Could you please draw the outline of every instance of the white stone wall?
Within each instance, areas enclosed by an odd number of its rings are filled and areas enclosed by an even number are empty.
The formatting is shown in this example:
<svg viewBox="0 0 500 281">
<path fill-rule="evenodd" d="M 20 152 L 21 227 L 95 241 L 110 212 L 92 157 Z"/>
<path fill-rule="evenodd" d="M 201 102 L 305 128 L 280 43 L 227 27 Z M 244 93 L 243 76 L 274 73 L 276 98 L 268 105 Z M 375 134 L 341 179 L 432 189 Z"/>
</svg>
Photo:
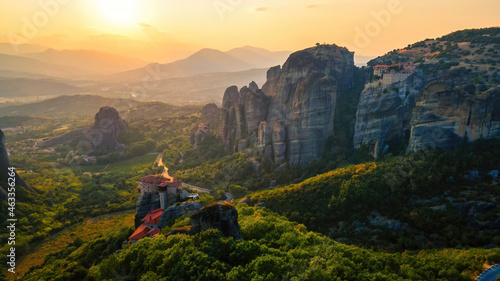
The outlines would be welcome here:
<svg viewBox="0 0 500 281">
<path fill-rule="evenodd" d="M 388 86 L 392 84 L 397 82 L 406 80 L 410 75 L 411 74 L 395 73 L 389 73 L 384 75 L 382 79 L 382 85 L 384 86 Z"/>
</svg>

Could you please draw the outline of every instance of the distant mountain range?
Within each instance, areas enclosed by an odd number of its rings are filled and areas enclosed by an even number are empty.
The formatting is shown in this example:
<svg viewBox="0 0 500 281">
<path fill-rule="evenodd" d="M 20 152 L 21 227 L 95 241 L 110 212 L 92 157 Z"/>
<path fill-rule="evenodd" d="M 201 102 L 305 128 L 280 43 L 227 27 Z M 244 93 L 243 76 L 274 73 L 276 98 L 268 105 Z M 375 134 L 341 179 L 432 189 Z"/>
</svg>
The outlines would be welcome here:
<svg viewBox="0 0 500 281">
<path fill-rule="evenodd" d="M 111 106 L 120 111 L 128 109 L 137 106 L 140 102 L 128 99 L 114 99 L 91 95 L 75 95 L 73 96 L 62 96 L 38 102 L 26 104 L 3 107 L 1 110 L 1 116 L 21 116 L 25 115 L 38 116 L 64 116 L 68 115 L 79 116 L 93 116 L 102 106 Z"/>
<path fill-rule="evenodd" d="M 255 81 L 258 85 L 262 85 L 265 81 L 266 75 L 268 68 L 261 68 L 242 71 L 232 72 L 204 73 L 186 77 L 179 77 L 159 80 L 151 83 L 152 87 L 144 87 L 148 85 L 141 82 L 128 83 L 125 88 L 122 83 L 114 83 L 118 88 L 111 89 L 118 92 L 125 92 L 137 94 L 134 98 L 145 101 L 152 101 L 152 100 L 165 102 L 177 105 L 197 105 L 209 103 L 215 103 L 219 104 L 228 85 L 237 85 L 241 87 L 248 85 L 248 81 Z"/>
<path fill-rule="evenodd" d="M 148 80 L 157 80 L 170 78 L 191 76 L 196 74 L 243 71 L 253 69 L 266 68 L 283 63 L 291 52 L 287 51 L 273 52 L 265 49 L 248 46 L 233 49 L 226 52 L 213 49 L 203 49 L 184 59 L 165 64 L 153 63 L 148 64 L 140 59 L 115 55 L 91 50 L 57 50 L 34 44 L 22 44 L 13 46 L 7 43 L 0 43 L 0 77 L 23 78 L 58 78 L 75 80 L 84 79 L 121 81 L 133 82 L 143 81 L 147 77 L 152 77 Z M 98 79 L 104 75 L 111 75 L 103 79 Z"/>
<path fill-rule="evenodd" d="M 48 49 L 42 52 L 26 53 L 21 55 L 21 56 L 38 60 L 43 62 L 69 66 L 87 70 L 92 73 L 97 74 L 108 74 L 134 68 L 140 67 L 146 64 L 144 61 L 134 58 L 120 56 L 89 50 L 62 50 L 60 51 L 52 49 Z"/>
<path fill-rule="evenodd" d="M 19 56 L 0 54 L 0 71 L 4 71 L 22 73 L 26 73 L 27 76 L 38 75 L 44 75 L 52 77 L 64 78 L 69 79 L 77 79 L 83 76 L 89 75 L 88 71 L 75 67 L 42 62 L 38 60 Z"/>
<path fill-rule="evenodd" d="M 37 79 L 17 78 L 12 79 L 0 79 L 0 97 L 19 97 L 42 96 L 53 96 L 80 93 L 83 91 L 76 87 L 71 86 L 64 83 L 58 82 L 52 80 L 44 79 Z"/>
<path fill-rule="evenodd" d="M 153 63 L 141 68 L 116 74 L 109 77 L 113 81 L 141 81 L 146 80 L 150 81 L 170 78 L 191 76 L 197 74 L 223 72 L 233 72 L 261 68 L 269 68 L 269 67 L 282 64 L 291 53 L 287 51 L 279 52 L 274 52 L 259 48 L 248 46 L 236 48 L 226 52 L 213 49 L 203 49 L 185 59 L 179 60 L 171 63 L 163 64 Z"/>
<path fill-rule="evenodd" d="M 179 116 L 185 114 L 191 114 L 199 111 L 200 107 L 177 106 L 160 102 L 141 102 L 130 99 L 120 99 L 108 98 L 92 95 L 75 95 L 71 96 L 61 96 L 37 102 L 27 104 L 7 106 L 1 109 L 0 120 L 0 128 L 18 126 L 33 122 L 40 120 L 47 120 L 53 117 L 69 116 L 90 117 L 95 115 L 101 107 L 108 106 L 113 107 L 119 111 L 123 118 L 130 120 L 139 120 L 163 117 Z"/>
<path fill-rule="evenodd" d="M 272 66 L 279 65 L 283 64 L 284 62 L 292 52 L 288 51 L 280 51 L 274 52 L 261 48 L 251 47 L 253 46 L 247 46 L 231 49 L 225 53 L 229 55 L 235 57 L 252 65 L 256 68 L 267 68 Z"/>
<path fill-rule="evenodd" d="M 225 89 L 229 85 L 243 86 L 254 80 L 260 85 L 265 82 L 267 71 L 270 67 L 283 64 L 292 52 L 286 51 L 273 52 L 262 48 L 246 46 L 225 51 L 213 49 L 202 49 L 186 58 L 166 64 L 154 63 L 149 64 L 139 59 L 90 50 L 57 50 L 34 44 L 13 45 L 6 43 L 0 43 L 0 97 L 15 98 L 65 95 L 79 93 L 91 93 L 111 97 L 135 98 L 141 100 L 154 100 L 178 104 L 200 104 L 210 102 L 220 102 Z M 372 57 L 357 57 L 357 66 L 365 65 Z"/>
<path fill-rule="evenodd" d="M 19 55 L 25 53 L 43 52 L 44 51 L 48 49 L 48 47 L 36 44 L 13 44 L 15 45 L 8 43 L 0 43 L 0 52 L 1 54 L 12 55 Z"/>
</svg>

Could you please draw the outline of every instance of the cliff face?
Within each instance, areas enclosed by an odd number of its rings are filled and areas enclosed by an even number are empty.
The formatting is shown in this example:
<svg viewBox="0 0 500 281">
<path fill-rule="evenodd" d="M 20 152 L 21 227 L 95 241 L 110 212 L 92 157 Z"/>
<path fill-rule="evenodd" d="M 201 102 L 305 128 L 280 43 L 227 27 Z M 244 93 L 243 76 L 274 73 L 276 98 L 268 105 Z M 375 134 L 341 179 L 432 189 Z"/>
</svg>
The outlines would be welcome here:
<svg viewBox="0 0 500 281">
<path fill-rule="evenodd" d="M 267 112 L 267 97 L 258 87 L 253 81 L 248 87 L 243 87 L 239 92 L 236 86 L 229 87 L 224 94 L 223 103 L 221 135 L 224 143 L 226 152 L 238 152 L 238 142 L 244 139 L 250 138 L 255 138 L 255 133 L 259 123 L 265 119 Z"/>
<path fill-rule="evenodd" d="M 420 42 L 401 50 L 395 50 L 370 62 L 363 78 L 359 79 L 359 71 L 354 67 L 352 54 L 347 49 L 335 46 L 320 46 L 293 53 L 284 65 L 271 68 L 267 73 L 267 81 L 260 90 L 254 82 L 240 90 L 235 86 L 226 89 L 223 101 L 220 133 L 227 153 L 240 152 L 266 159 L 277 165 L 287 162 L 293 166 L 303 166 L 351 141 L 350 136 L 354 134 L 352 141 L 354 148 L 366 146 L 375 158 L 385 153 L 397 153 L 422 149 L 429 147 L 451 149 L 464 140 L 471 141 L 481 138 L 500 138 L 498 124 L 500 107 L 499 102 L 500 94 L 498 68 L 494 68 L 496 55 L 490 51 L 484 58 L 478 60 L 477 56 L 487 45 L 443 41 L 439 39 Z M 373 81 L 365 84 L 358 103 L 357 98 L 359 80 Z M 353 110 L 357 110 L 354 128 L 350 128 Z M 329 151 L 332 141 L 326 142 L 333 135 L 333 148 Z"/>
<path fill-rule="evenodd" d="M 95 118 L 95 122 L 91 129 L 88 133 L 88 137 L 93 147 L 93 151 L 102 150 L 117 149 L 121 147 L 118 141 L 118 135 L 123 132 L 128 132 L 129 128 L 127 122 L 122 119 L 119 115 L 118 111 L 114 108 L 110 107 L 102 107 L 96 115 Z"/>
<path fill-rule="evenodd" d="M 367 85 L 366 89 L 362 92 L 358 106 L 354 139 L 354 146 L 367 145 L 373 156 L 377 157 L 392 150 L 397 150 L 405 148 L 407 152 L 430 148 L 454 149 L 463 140 L 472 141 L 482 138 L 500 138 L 499 122 L 500 118 L 500 88 L 494 87 L 488 90 L 483 84 L 480 88 L 468 83 L 475 73 L 464 74 L 459 71 L 445 71 L 432 76 L 426 75 L 425 69 L 416 72 L 401 81 L 383 85 L 375 83 Z"/>
<path fill-rule="evenodd" d="M 141 223 L 141 221 L 149 212 L 157 209 L 160 208 L 160 198 L 157 192 L 146 192 L 143 196 L 139 196 L 139 197 L 136 204 L 135 223 L 135 227 L 138 227 Z"/>
<path fill-rule="evenodd" d="M 208 123 L 203 123 L 198 126 L 198 130 L 190 135 L 190 142 L 196 146 L 197 146 L 203 142 L 210 133 L 211 133 L 210 128 Z"/>
<path fill-rule="evenodd" d="M 500 138 L 500 133 L 498 127 L 500 107 L 500 81 L 499 56 L 492 46 L 498 39 L 498 28 L 486 28 L 486 29 L 458 31 L 436 39 L 427 39 L 400 49 L 394 50 L 369 62 L 365 72 L 367 80 L 373 81 L 365 85 L 358 104 L 355 128 L 354 147 L 368 146 L 373 156 L 377 157 L 385 152 L 409 152 L 427 148 L 453 149 L 462 141 L 472 141 L 482 138 Z"/>
<path fill-rule="evenodd" d="M 0 129 L 0 188 L 0 200 L 7 200 L 7 192 L 9 175 L 9 169 L 11 166 L 5 144 L 5 140 L 4 133 Z M 15 177 L 15 181 L 16 187 L 22 186 L 28 190 L 33 191 L 19 176 L 16 172 Z"/>
<path fill-rule="evenodd" d="M 437 147 L 445 149 L 453 149 L 463 140 L 472 141 L 482 138 L 486 139 L 500 137 L 500 88 L 493 89 L 484 93 L 476 94 L 475 87 L 471 85 L 465 88 L 454 89 L 450 89 L 441 83 L 433 83 L 426 88 L 419 96 L 411 120 L 411 136 L 409 142 L 408 151 L 414 151 L 430 147 L 433 148 Z"/>
<path fill-rule="evenodd" d="M 202 208 L 190 217 L 191 226 L 172 230 L 170 234 L 184 233 L 185 234 L 193 235 L 209 229 L 218 229 L 224 236 L 233 238 L 243 240 L 243 236 L 238 221 L 238 213 L 234 206 L 226 202 L 216 202 Z"/>
<path fill-rule="evenodd" d="M 354 66 L 353 54 L 346 49 L 334 45 L 332 46 L 320 46 L 297 52 L 291 55 L 282 67 L 273 67 L 268 71 L 266 83 L 260 91 L 254 82 L 238 91 L 236 86 L 228 88 L 225 93 L 223 101 L 222 126 L 220 134 L 225 144 L 226 152 L 233 152 L 242 151 L 247 147 L 256 147 L 260 155 L 268 158 L 276 163 L 287 161 L 293 166 L 299 166 L 306 165 L 312 160 L 319 157 L 323 150 L 327 137 L 334 134 L 334 119 L 337 97 L 352 87 Z"/>
<path fill-rule="evenodd" d="M 357 110 L 355 128 L 355 132 L 353 141 L 356 148 L 363 144 L 368 146 L 373 156 L 377 157 L 381 154 L 386 153 L 391 149 L 396 149 L 402 146 L 409 139 L 411 130 L 410 122 L 412 116 L 412 112 L 415 107 L 415 100 L 422 88 L 424 83 L 420 74 L 417 73 L 404 80 L 387 85 L 383 85 L 378 83 L 367 84 L 365 89 L 361 94 Z"/>
</svg>

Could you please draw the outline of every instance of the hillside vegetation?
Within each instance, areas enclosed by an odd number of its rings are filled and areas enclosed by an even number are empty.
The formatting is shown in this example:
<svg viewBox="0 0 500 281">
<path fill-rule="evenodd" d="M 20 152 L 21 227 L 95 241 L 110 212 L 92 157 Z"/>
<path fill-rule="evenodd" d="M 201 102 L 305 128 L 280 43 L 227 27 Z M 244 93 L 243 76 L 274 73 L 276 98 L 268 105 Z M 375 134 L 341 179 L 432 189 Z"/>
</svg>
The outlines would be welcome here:
<svg viewBox="0 0 500 281">
<path fill-rule="evenodd" d="M 236 281 L 255 280 L 460 280 L 470 280 L 481 272 L 484 265 L 500 262 L 500 250 L 454 250 L 450 249 L 408 252 L 393 254 L 372 251 L 338 243 L 320 234 L 308 231 L 304 225 L 292 222 L 264 208 L 249 207 L 238 204 L 239 220 L 245 241 L 223 237 L 218 230 L 209 230 L 193 236 L 181 235 L 162 236 L 144 239 L 134 245 L 126 245 L 119 254 L 113 254 L 117 244 L 124 238 L 125 230 L 111 232 L 90 242 L 71 246 L 45 261 L 43 269 L 31 272 L 24 280 L 217 280 L 232 280 Z"/>
<path fill-rule="evenodd" d="M 36 267 L 42 265 L 46 259 L 53 258 L 54 254 L 64 250 L 72 245 L 80 245 L 84 242 L 88 242 L 95 239 L 112 230 L 130 227 L 130 226 L 134 221 L 134 213 L 130 212 L 124 214 L 107 215 L 102 217 L 93 218 L 64 230 L 42 241 L 36 249 L 25 257 L 23 259 L 18 265 L 17 273 L 22 276 L 29 271 L 32 267 Z M 30 270 L 34 271 L 35 269 Z"/>
<path fill-rule="evenodd" d="M 500 199 L 497 181 L 493 181 L 488 172 L 500 168 L 500 140 L 480 140 L 471 145 L 465 144 L 455 152 L 431 151 L 423 151 L 406 156 L 392 157 L 388 156 L 385 160 L 340 168 L 311 178 L 300 183 L 270 190 L 256 192 L 250 195 L 253 203 L 265 202 L 266 207 L 291 219 L 304 224 L 311 229 L 345 241 L 396 250 L 439 247 L 482 246 L 492 243 L 499 243 L 500 231 L 483 226 L 469 227 L 479 222 L 495 222 L 499 216 L 496 204 Z M 492 204 L 489 210 L 461 212 L 459 208 L 479 202 Z M 471 170 L 478 178 L 470 178 Z"/>
</svg>

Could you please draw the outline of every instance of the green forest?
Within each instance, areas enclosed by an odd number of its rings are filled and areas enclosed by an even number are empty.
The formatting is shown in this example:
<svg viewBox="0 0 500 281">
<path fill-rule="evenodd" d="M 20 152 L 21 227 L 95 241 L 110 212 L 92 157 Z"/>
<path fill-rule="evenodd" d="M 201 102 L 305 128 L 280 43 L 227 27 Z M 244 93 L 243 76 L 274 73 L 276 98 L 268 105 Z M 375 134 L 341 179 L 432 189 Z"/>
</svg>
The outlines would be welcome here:
<svg viewBox="0 0 500 281">
<path fill-rule="evenodd" d="M 23 280 L 189 280 L 360 280 L 469 280 L 481 272 L 485 263 L 492 264 L 500 262 L 500 250 L 466 249 L 440 249 L 408 251 L 393 253 L 371 250 L 339 243 L 321 234 L 309 231 L 306 226 L 292 221 L 266 209 L 238 204 L 239 221 L 245 240 L 223 237 L 218 230 L 209 230 L 193 236 L 188 236 L 183 234 L 144 239 L 135 244 L 121 247 L 121 242 L 131 233 L 131 229 L 123 229 L 110 232 L 97 239 L 84 243 L 76 241 L 64 250 L 46 259 L 42 267 L 32 269 Z M 121 248 L 120 253 L 114 252 Z"/>
</svg>

